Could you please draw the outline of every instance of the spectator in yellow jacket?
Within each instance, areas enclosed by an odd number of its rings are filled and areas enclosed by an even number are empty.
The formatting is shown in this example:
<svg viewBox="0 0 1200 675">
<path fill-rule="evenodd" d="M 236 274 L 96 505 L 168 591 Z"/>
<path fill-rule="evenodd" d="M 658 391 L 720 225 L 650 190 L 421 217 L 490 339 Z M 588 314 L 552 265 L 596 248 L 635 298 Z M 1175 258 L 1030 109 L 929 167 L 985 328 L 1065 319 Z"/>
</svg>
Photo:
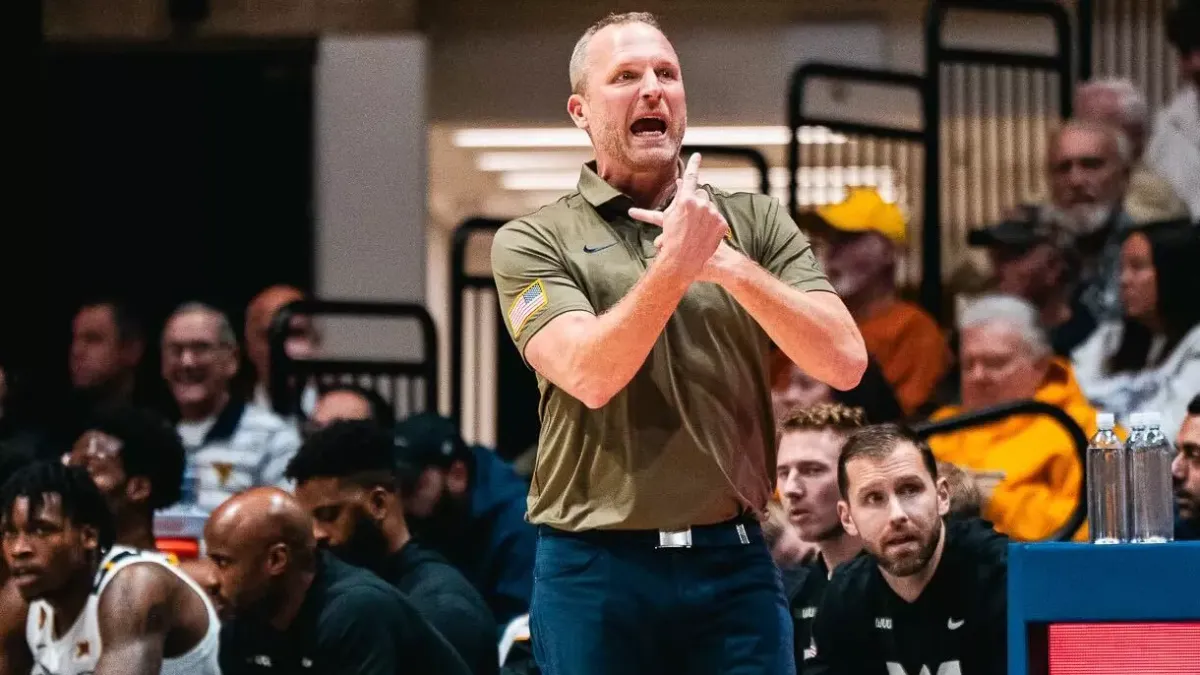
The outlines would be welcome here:
<svg viewBox="0 0 1200 675">
<path fill-rule="evenodd" d="M 1070 436 L 1058 423 L 1044 416 L 1015 416 L 984 426 L 930 437 L 931 448 L 938 459 L 961 466 L 975 477 L 984 502 L 983 515 L 999 530 L 1018 540 L 1038 540 L 1047 538 L 1065 523 L 1079 499 L 1083 472 Z M 1090 436 L 1095 432 L 1096 413 L 1080 390 L 1068 361 L 1054 356 L 1036 309 L 1022 298 L 992 294 L 972 301 L 959 318 L 962 404 L 937 410 L 934 420 L 1014 401 L 1032 399 L 1060 407 Z M 1087 528 L 1081 528 L 1075 539 L 1085 537 Z"/>
</svg>

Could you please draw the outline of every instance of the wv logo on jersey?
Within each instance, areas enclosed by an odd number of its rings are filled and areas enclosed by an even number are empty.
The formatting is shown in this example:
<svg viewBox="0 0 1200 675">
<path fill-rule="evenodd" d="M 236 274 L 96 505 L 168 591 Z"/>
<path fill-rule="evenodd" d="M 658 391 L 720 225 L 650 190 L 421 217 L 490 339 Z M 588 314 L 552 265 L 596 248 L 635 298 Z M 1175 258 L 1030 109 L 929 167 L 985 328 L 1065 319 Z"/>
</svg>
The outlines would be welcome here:
<svg viewBox="0 0 1200 675">
<path fill-rule="evenodd" d="M 936 675 L 962 675 L 961 663 L 957 660 L 942 663 L 937 667 Z M 886 662 L 888 675 L 909 675 L 902 664 L 892 662 Z M 928 666 L 923 666 L 917 675 L 933 675 Z"/>
</svg>

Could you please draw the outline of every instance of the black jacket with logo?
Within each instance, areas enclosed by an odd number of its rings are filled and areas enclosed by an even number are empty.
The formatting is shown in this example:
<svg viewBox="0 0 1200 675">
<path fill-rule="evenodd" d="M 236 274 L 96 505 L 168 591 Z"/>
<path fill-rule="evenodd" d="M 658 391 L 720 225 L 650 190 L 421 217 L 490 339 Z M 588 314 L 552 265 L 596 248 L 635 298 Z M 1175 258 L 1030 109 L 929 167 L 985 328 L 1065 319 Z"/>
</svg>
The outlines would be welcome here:
<svg viewBox="0 0 1200 675">
<path fill-rule="evenodd" d="M 813 628 L 815 655 L 803 665 L 805 675 L 1005 675 L 1007 671 L 1007 538 L 995 532 L 984 520 L 947 521 L 944 550 L 935 573 L 920 596 L 912 604 L 897 596 L 883 577 L 874 558 L 863 555 L 837 569 L 826 588 Z"/>
</svg>

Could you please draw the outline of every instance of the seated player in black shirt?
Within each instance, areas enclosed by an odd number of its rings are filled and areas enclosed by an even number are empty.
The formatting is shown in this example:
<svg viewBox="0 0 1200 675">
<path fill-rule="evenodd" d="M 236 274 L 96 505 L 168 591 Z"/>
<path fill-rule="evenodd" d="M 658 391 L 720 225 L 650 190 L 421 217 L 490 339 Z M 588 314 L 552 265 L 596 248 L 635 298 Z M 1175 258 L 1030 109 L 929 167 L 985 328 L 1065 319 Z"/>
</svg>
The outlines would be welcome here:
<svg viewBox="0 0 1200 675">
<path fill-rule="evenodd" d="M 420 615 L 402 593 L 369 572 L 342 562 L 328 552 L 317 552 L 312 522 L 293 497 L 276 488 L 254 488 L 227 500 L 211 516 L 204 531 L 208 555 L 217 568 L 216 596 L 227 619 L 221 632 L 221 667 L 224 675 L 260 674 L 383 675 L 469 675 L 469 670 L 451 646 Z"/>
<path fill-rule="evenodd" d="M 372 421 L 337 421 L 311 435 L 288 465 L 286 476 L 296 481 L 296 497 L 314 518 L 317 545 L 330 550 L 342 560 L 370 570 L 406 594 L 418 611 L 457 651 L 475 675 L 493 675 L 498 672 L 497 626 L 482 596 L 467 579 L 442 556 L 412 539 L 403 514 L 392 436 Z"/>
<path fill-rule="evenodd" d="M 883 424 L 854 432 L 844 444 L 838 465 L 839 513 L 847 532 L 860 537 L 868 554 L 838 568 L 829 582 L 813 628 L 815 656 L 805 664 L 805 674 L 884 675 L 1004 675 L 1006 671 L 1006 605 L 1007 539 L 979 519 L 943 521 L 950 507 L 949 488 L 944 478 L 938 478 L 935 459 L 927 446 L 905 428 Z"/>
<path fill-rule="evenodd" d="M 811 626 L 819 610 L 832 569 L 860 554 L 862 545 L 858 538 L 847 533 L 838 516 L 839 489 L 836 476 L 840 450 L 848 435 L 865 424 L 863 409 L 824 403 L 790 412 L 779 425 L 779 444 L 777 456 L 777 479 L 781 497 L 789 523 L 805 542 L 814 542 L 820 551 L 816 560 L 795 570 L 789 590 L 789 600 L 793 621 L 797 671 L 804 674 L 804 660 L 812 655 Z"/>
</svg>

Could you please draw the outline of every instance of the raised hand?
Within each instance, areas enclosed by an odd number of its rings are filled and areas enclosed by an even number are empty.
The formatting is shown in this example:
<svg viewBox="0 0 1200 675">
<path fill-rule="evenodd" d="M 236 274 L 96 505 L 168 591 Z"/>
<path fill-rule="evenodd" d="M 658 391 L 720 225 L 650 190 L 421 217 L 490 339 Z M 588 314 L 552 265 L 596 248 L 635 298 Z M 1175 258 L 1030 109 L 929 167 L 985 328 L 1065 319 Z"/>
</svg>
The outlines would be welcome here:
<svg viewBox="0 0 1200 675">
<path fill-rule="evenodd" d="M 697 188 L 699 169 L 701 158 L 698 152 L 689 158 L 674 199 L 664 212 L 635 208 L 629 210 L 629 217 L 662 227 L 663 233 L 656 241 L 659 251 L 660 264 L 668 265 L 681 277 L 690 282 L 699 277 L 728 232 L 728 225 L 705 191 Z"/>
</svg>

